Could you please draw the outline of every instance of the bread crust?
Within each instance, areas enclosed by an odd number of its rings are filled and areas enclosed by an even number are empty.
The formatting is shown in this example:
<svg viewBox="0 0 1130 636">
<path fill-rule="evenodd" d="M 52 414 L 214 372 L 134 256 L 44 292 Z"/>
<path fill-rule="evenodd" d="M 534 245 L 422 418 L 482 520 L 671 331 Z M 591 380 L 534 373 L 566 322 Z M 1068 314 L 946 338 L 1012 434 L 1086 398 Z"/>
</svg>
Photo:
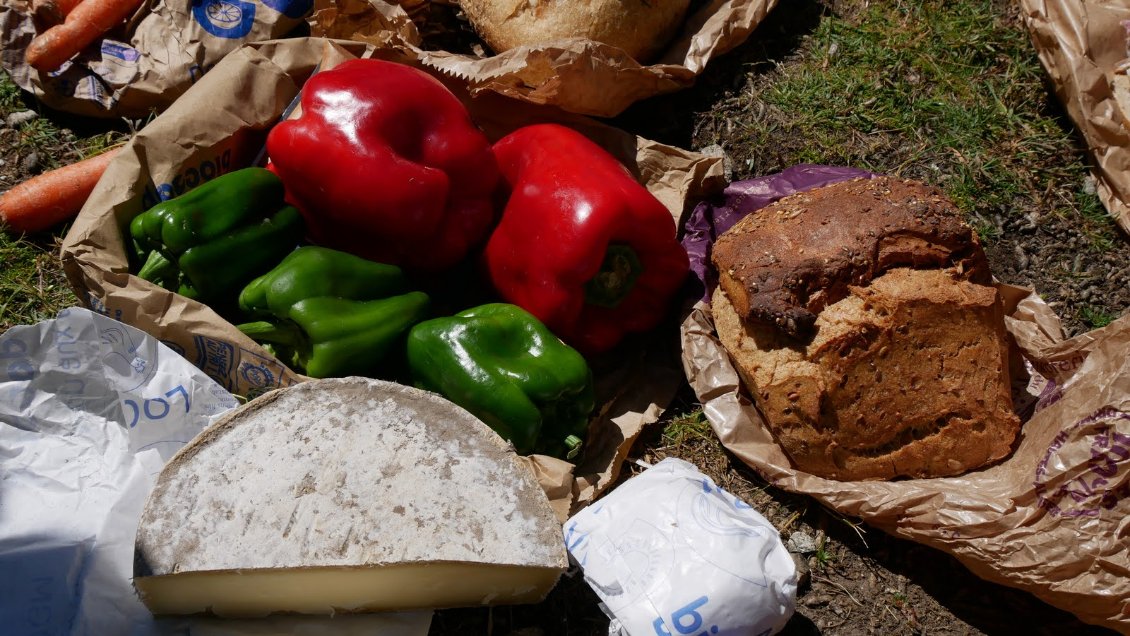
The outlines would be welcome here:
<svg viewBox="0 0 1130 636">
<path fill-rule="evenodd" d="M 461 0 L 460 5 L 471 24 L 487 44 L 497 53 L 525 45 L 534 45 L 565 38 L 584 38 L 621 48 L 639 62 L 648 62 L 662 52 L 681 26 L 690 0 Z"/>
<path fill-rule="evenodd" d="M 986 284 L 991 280 L 988 263 L 977 238 L 965 224 L 959 211 L 939 190 L 921 183 L 890 177 L 851 180 L 786 197 L 747 216 L 720 237 L 713 247 L 712 260 L 719 273 L 719 282 L 741 319 L 775 327 L 795 338 L 811 337 L 817 316 L 823 308 L 847 296 L 849 285 L 864 285 L 891 267 L 952 268 L 958 278 Z"/>
<path fill-rule="evenodd" d="M 743 321 L 723 289 L 716 290 L 711 303 L 718 334 L 779 444 L 798 469 L 827 478 L 845 480 L 942 477 L 961 474 L 1009 455 L 1021 425 L 1012 409 L 1001 301 L 995 288 L 964 280 L 960 271 L 895 268 L 871 281 L 867 287 L 849 285 L 848 296 L 826 307 L 816 320 L 814 338 L 803 344 L 770 326 Z"/>
</svg>

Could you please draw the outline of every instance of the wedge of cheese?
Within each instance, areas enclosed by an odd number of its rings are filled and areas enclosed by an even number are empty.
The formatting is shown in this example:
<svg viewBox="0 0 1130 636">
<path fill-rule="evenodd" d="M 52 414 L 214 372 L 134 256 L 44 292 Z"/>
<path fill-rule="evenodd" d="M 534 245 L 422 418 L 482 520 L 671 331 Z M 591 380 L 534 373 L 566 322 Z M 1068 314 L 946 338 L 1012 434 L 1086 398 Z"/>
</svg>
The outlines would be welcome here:
<svg viewBox="0 0 1130 636">
<path fill-rule="evenodd" d="M 154 614 L 212 613 L 222 616 L 262 616 L 277 612 L 317 614 L 540 602 L 548 593 L 568 564 L 559 524 L 533 475 L 496 433 L 463 409 L 434 394 L 396 384 L 360 378 L 311 381 L 269 393 L 231 412 L 184 448 L 165 466 L 145 507 L 136 538 L 134 583 L 143 601 Z"/>
</svg>

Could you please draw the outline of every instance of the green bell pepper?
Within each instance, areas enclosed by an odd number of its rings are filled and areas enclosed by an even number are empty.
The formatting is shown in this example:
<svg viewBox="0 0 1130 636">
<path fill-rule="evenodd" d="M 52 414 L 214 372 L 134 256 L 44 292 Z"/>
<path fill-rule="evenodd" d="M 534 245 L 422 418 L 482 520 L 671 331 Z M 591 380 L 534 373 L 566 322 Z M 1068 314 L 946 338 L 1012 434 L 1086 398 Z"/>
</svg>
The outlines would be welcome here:
<svg viewBox="0 0 1130 636">
<path fill-rule="evenodd" d="M 302 217 L 296 208 L 285 204 L 283 186 L 278 176 L 263 168 L 252 167 L 234 171 L 215 178 L 179 196 L 157 204 L 130 221 L 130 234 L 139 250 L 148 257 L 136 275 L 195 299 L 211 304 L 233 303 L 240 289 L 252 279 L 268 271 L 298 244 L 304 232 Z"/>
<path fill-rule="evenodd" d="M 452 317 L 435 318 L 416 325 L 409 334 L 407 348 L 408 367 L 414 383 L 419 387 L 437 392 L 466 409 L 512 443 L 519 454 L 537 453 L 572 459 L 579 451 L 595 404 L 592 374 L 582 355 L 564 343 L 530 313 L 514 305 L 493 303 L 466 310 Z"/>
<path fill-rule="evenodd" d="M 242 324 L 237 328 L 257 341 L 271 344 L 288 355 L 290 364 L 311 377 L 319 378 L 377 374 L 393 349 L 402 345 L 409 329 L 427 316 L 430 301 L 425 293 L 407 290 L 408 284 L 399 268 L 367 260 L 347 253 L 316 246 L 303 246 L 291 252 L 272 270 L 248 284 L 239 296 L 240 310 L 264 320 Z"/>
</svg>

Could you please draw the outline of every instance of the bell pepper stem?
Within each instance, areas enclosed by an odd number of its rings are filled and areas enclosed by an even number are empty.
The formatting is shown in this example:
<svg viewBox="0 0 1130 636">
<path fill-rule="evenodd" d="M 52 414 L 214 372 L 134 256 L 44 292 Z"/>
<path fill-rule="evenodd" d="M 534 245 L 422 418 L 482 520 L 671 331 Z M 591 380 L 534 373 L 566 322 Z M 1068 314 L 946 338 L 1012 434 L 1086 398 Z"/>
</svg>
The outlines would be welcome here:
<svg viewBox="0 0 1130 636">
<path fill-rule="evenodd" d="M 575 435 L 568 435 L 565 440 L 565 445 L 568 450 L 566 454 L 566 459 L 574 459 L 580 452 L 583 445 L 583 440 L 579 437 Z"/>
<path fill-rule="evenodd" d="M 238 325 L 237 328 L 246 335 L 258 341 L 264 341 L 299 349 L 303 346 L 305 337 L 298 326 L 292 323 L 275 324 L 267 321 L 257 321 Z"/>
<path fill-rule="evenodd" d="M 153 250 L 149 254 L 145 262 L 139 270 L 137 276 L 148 281 L 164 285 L 170 277 L 175 278 L 177 271 L 176 265 L 159 251 Z"/>
<path fill-rule="evenodd" d="M 585 296 L 588 304 L 614 309 L 631 291 L 642 269 L 641 263 L 634 249 L 626 244 L 610 244 L 607 249 L 600 269 L 596 275 L 585 284 Z"/>
</svg>

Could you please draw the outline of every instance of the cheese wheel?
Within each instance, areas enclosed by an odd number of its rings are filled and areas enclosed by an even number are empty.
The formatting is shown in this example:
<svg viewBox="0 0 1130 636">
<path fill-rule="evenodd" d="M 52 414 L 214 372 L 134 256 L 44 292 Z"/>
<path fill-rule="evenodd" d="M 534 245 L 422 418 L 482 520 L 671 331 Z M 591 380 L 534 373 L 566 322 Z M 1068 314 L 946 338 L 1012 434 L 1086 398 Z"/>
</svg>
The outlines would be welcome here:
<svg viewBox="0 0 1130 636">
<path fill-rule="evenodd" d="M 134 585 L 153 614 L 213 613 L 222 616 L 262 616 L 277 612 L 320 614 L 537 602 L 544 599 L 568 564 L 559 523 L 531 472 L 499 436 L 466 411 L 430 392 L 376 380 L 350 378 L 313 381 L 269 393 L 231 412 L 182 449 L 162 471 L 144 509 L 136 539 Z"/>
</svg>

